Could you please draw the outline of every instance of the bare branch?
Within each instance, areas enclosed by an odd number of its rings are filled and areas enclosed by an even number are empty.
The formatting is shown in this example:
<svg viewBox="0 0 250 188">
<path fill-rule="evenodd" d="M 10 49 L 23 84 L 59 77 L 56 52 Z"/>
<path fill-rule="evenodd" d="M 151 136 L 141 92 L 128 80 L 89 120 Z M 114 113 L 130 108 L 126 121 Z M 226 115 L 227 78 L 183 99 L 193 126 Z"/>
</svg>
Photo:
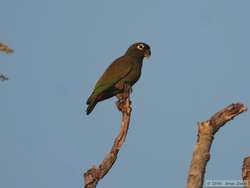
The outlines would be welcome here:
<svg viewBox="0 0 250 188">
<path fill-rule="evenodd" d="M 5 81 L 9 79 L 8 77 L 2 74 L 0 74 L 0 79 L 1 81 Z"/>
<path fill-rule="evenodd" d="M 0 43 L 0 51 L 7 53 L 5 54 L 12 53 L 14 50 L 10 48 L 5 44 L 1 42 Z M 2 74 L 0 74 L 0 79 L 1 81 L 5 81 L 9 79 L 8 77 Z"/>
<path fill-rule="evenodd" d="M 242 174 L 242 178 L 245 182 L 246 180 L 246 184 L 245 188 L 250 188 L 250 156 L 249 156 L 245 158 L 243 162 Z"/>
<path fill-rule="evenodd" d="M 132 109 L 131 107 L 130 94 L 130 88 L 126 88 L 122 98 L 124 99 L 118 104 L 118 109 L 121 111 L 122 115 L 122 121 L 119 135 L 116 138 L 112 147 L 110 151 L 107 155 L 106 157 L 98 167 L 94 166 L 86 172 L 85 171 L 84 176 L 85 188 L 95 188 L 100 179 L 102 179 L 109 171 L 111 169 L 117 158 L 118 153 L 121 148 L 122 145 L 125 141 L 129 127 L 130 118 Z"/>
<path fill-rule="evenodd" d="M 209 120 L 199 123 L 198 124 L 198 136 L 196 144 L 194 150 L 190 167 L 188 175 L 187 184 L 186 188 L 202 188 L 205 173 L 206 165 L 210 158 L 210 150 L 213 140 L 215 133 L 224 125 L 238 115 L 243 112 L 247 111 L 247 107 L 244 104 L 238 103 L 234 104 L 232 104 L 226 107 L 212 116 Z"/>
<path fill-rule="evenodd" d="M 8 54 L 8 53 L 12 53 L 14 50 L 8 47 L 9 46 L 1 42 L 0 43 L 0 51 L 4 52 Z"/>
</svg>

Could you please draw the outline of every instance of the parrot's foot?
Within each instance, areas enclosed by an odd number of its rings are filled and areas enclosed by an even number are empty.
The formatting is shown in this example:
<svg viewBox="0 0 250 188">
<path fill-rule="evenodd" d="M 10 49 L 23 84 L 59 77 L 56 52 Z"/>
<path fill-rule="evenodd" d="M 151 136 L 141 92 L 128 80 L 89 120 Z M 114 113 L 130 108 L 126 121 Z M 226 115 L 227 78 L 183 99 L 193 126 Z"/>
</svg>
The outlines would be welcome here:
<svg viewBox="0 0 250 188">
<path fill-rule="evenodd" d="M 118 109 L 118 110 L 122 112 L 123 108 L 125 104 L 125 101 L 120 99 L 116 102 L 116 105 Z"/>
<path fill-rule="evenodd" d="M 129 103 L 129 107 L 131 104 L 130 98 L 130 94 L 132 91 L 132 87 L 128 84 L 124 83 L 126 84 L 123 85 L 124 89 L 123 93 L 120 93 L 115 96 L 118 98 L 118 102 L 117 100 L 116 105 L 119 111 L 123 112 L 126 111 L 127 106 L 125 105 L 127 105 L 126 102 L 128 99 Z"/>
<path fill-rule="evenodd" d="M 127 105 L 126 101 L 128 100 L 126 99 L 127 100 L 121 99 L 119 99 L 116 103 L 116 105 L 119 111 L 122 112 L 126 111 Z M 131 101 L 129 99 L 129 107 L 131 105 Z"/>
</svg>

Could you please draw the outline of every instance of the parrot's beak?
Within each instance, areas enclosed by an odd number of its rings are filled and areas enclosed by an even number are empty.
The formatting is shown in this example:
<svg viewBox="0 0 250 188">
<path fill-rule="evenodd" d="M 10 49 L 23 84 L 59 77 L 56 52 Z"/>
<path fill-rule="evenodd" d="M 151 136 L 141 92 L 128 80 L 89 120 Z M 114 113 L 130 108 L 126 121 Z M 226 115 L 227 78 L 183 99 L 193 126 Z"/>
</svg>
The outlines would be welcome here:
<svg viewBox="0 0 250 188">
<path fill-rule="evenodd" d="M 150 49 L 147 49 L 144 53 L 144 57 L 149 58 L 151 56 L 151 52 Z"/>
</svg>

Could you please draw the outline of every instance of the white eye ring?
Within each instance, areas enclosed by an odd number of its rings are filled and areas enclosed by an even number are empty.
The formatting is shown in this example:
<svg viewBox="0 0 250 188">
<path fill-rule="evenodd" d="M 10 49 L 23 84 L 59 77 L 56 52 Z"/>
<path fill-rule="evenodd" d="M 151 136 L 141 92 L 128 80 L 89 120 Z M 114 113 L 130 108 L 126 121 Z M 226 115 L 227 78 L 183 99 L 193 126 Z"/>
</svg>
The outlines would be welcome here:
<svg viewBox="0 0 250 188">
<path fill-rule="evenodd" d="M 140 50 L 143 50 L 144 49 L 144 45 L 142 44 L 140 44 L 136 47 Z"/>
</svg>

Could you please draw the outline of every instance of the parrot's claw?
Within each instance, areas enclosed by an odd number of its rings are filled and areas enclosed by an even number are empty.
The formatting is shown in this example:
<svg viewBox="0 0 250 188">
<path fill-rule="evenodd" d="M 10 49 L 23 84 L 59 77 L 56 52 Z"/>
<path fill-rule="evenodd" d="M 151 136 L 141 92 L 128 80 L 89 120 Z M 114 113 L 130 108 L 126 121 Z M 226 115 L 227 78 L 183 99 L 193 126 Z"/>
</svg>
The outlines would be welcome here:
<svg viewBox="0 0 250 188">
<path fill-rule="evenodd" d="M 132 87 L 128 84 L 125 83 L 124 85 L 124 89 L 123 93 L 117 94 L 116 97 L 118 98 L 118 102 L 117 100 L 116 105 L 119 111 L 122 112 L 126 109 L 126 102 L 129 98 L 130 96 L 131 91 L 132 93 Z M 131 101 L 129 100 L 129 105 L 131 105 Z"/>
<path fill-rule="evenodd" d="M 125 101 L 120 99 L 120 101 L 119 99 L 116 103 L 116 107 L 117 105 L 118 110 L 122 112 L 123 108 L 125 104 Z"/>
</svg>

